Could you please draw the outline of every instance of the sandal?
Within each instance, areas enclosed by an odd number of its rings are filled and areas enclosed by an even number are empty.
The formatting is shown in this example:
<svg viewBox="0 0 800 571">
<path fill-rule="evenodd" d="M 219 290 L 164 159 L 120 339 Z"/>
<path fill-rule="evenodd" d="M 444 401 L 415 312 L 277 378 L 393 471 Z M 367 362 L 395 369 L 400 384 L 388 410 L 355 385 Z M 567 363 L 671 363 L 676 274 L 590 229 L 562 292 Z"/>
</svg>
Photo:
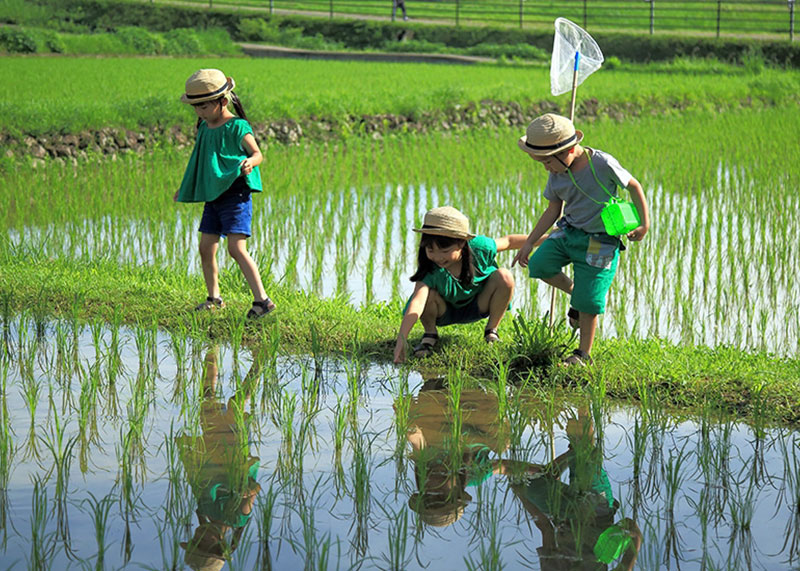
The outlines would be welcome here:
<svg viewBox="0 0 800 571">
<path fill-rule="evenodd" d="M 570 327 L 574 330 L 579 329 L 579 311 L 571 306 L 567 313 L 568 322 Z"/>
<path fill-rule="evenodd" d="M 438 333 L 426 333 L 423 334 L 420 343 L 413 348 L 413 354 L 415 358 L 423 358 L 428 356 L 436 345 L 439 339 Z"/>
<path fill-rule="evenodd" d="M 276 309 L 276 304 L 268 297 L 262 301 L 253 301 L 251 309 L 247 312 L 246 317 L 249 319 L 257 319 L 267 315 Z"/>
<path fill-rule="evenodd" d="M 486 328 L 484 332 L 484 339 L 487 344 L 492 344 L 500 341 L 500 338 L 498 334 L 497 329 L 491 328 Z"/>
<path fill-rule="evenodd" d="M 593 360 L 589 354 L 579 349 L 575 349 L 570 356 L 563 361 L 563 365 L 568 366 L 574 365 L 578 365 L 582 367 L 593 363 Z"/>
<path fill-rule="evenodd" d="M 221 297 L 216 297 L 208 296 L 205 301 L 194 308 L 195 311 L 201 311 L 221 309 L 225 307 L 225 303 Z"/>
</svg>

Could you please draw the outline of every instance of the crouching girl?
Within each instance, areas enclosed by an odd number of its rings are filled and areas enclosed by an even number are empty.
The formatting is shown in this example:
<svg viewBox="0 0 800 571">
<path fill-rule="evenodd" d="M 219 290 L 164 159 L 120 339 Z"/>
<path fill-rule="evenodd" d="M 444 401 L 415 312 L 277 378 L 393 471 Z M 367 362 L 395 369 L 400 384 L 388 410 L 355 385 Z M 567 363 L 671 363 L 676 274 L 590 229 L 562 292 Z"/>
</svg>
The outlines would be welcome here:
<svg viewBox="0 0 800 571">
<path fill-rule="evenodd" d="M 422 228 L 412 229 L 422 234 L 418 254 L 418 269 L 410 279 L 417 284 L 405 308 L 394 352 L 394 363 L 405 362 L 407 350 L 407 338 L 417 319 L 423 324 L 424 332 L 421 342 L 412 349 L 415 357 L 428 356 L 439 340 L 437 327 L 460 323 L 470 323 L 488 318 L 483 339 L 488 343 L 499 341 L 497 328 L 507 309 L 514 292 L 514 278 L 509 270 L 498 267 L 495 257 L 498 252 L 510 249 L 518 249 L 525 243 L 526 235 L 511 235 L 496 239 L 470 233 L 468 218 L 453 207 L 443 206 L 426 212 Z"/>
</svg>

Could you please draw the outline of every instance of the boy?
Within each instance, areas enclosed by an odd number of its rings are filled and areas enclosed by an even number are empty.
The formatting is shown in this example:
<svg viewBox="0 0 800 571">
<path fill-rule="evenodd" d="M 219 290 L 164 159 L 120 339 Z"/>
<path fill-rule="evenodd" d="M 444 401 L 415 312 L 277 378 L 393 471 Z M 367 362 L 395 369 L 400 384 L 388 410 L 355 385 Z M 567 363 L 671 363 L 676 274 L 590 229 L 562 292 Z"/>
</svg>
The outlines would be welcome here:
<svg viewBox="0 0 800 571">
<path fill-rule="evenodd" d="M 583 135 L 568 118 L 548 113 L 533 120 L 517 145 L 550 173 L 544 192 L 549 204 L 513 261 L 529 268 L 530 277 L 537 278 L 571 295 L 569 324 L 580 329 L 579 347 L 565 361 L 566 365 L 591 363 L 590 355 L 599 315 L 604 313 L 607 293 L 616 271 L 621 243 L 619 237 L 606 235 L 600 214 L 611 194 L 617 195 L 617 185 L 628 189 L 640 217 L 640 225 L 627 234 L 628 239 L 639 242 L 648 231 L 650 224 L 648 206 L 640 183 L 609 154 L 580 145 Z M 533 244 L 557 222 L 558 226 L 529 259 Z M 561 269 L 571 263 L 574 269 L 574 283 Z"/>
</svg>

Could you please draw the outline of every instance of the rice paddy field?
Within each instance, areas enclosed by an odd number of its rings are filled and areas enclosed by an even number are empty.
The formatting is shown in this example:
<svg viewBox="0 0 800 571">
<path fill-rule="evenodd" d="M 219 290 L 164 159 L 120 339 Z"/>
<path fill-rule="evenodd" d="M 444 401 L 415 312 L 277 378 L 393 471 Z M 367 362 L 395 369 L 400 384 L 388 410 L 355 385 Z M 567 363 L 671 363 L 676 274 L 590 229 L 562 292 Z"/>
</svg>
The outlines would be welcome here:
<svg viewBox="0 0 800 571">
<path fill-rule="evenodd" d="M 611 152 L 643 183 L 654 221 L 644 242 L 627 244 L 600 328 L 594 366 L 576 374 L 557 370 L 520 374 L 510 366 L 525 322 L 539 335 L 571 341 L 560 318 L 552 330 L 536 326 L 549 308 L 549 290 L 515 269 L 517 287 L 500 348 L 485 348 L 477 325 L 445 331 L 441 356 L 397 368 L 389 362 L 418 247 L 414 228 L 428 208 L 449 203 L 467 214 L 475 231 L 490 236 L 529 232 L 544 207 L 545 171 L 515 148 L 520 129 L 506 127 L 370 137 L 345 132 L 335 143 L 267 147 L 263 167 L 265 192 L 254 196 L 253 236 L 248 242 L 280 311 L 256 325 L 243 320 L 250 294 L 233 260 L 220 251 L 221 287 L 229 308 L 209 316 L 189 311 L 205 296 L 196 251 L 200 206 L 172 203 L 190 150 L 161 146 L 146 153 L 38 163 L 6 157 L 0 165 L 0 426 L 0 567 L 12 569 L 534 569 L 580 562 L 594 569 L 797 569 L 800 565 L 800 435 L 797 431 L 800 330 L 799 242 L 800 126 L 793 72 L 773 70 L 730 76 L 644 69 L 598 72 L 580 93 L 603 102 L 653 101 L 653 113 L 581 124 L 587 145 Z M 405 77 L 407 100 L 432 108 L 449 106 L 511 92 L 536 102 L 547 92 L 547 70 L 284 62 L 3 58 L 4 70 L 26 70 L 24 83 L 0 93 L 4 131 L 50 131 L 64 119 L 66 132 L 103 126 L 170 124 L 193 119 L 176 101 L 185 77 L 199 67 L 218 66 L 235 76 L 251 118 L 393 111 L 390 87 Z M 58 98 L 46 84 L 82 71 L 93 74 L 91 99 L 67 90 Z M 557 313 L 564 316 L 568 300 L 558 297 Z M 310 86 L 304 99 L 290 85 Z"/>
</svg>

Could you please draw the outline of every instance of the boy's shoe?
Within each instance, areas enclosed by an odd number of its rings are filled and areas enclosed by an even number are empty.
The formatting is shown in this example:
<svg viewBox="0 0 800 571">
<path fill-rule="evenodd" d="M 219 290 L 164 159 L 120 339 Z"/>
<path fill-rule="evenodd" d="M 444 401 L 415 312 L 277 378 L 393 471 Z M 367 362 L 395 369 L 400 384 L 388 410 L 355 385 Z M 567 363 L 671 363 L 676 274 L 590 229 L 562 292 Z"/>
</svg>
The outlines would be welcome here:
<svg viewBox="0 0 800 571">
<path fill-rule="evenodd" d="M 500 338 L 498 334 L 497 329 L 487 328 L 484 332 L 484 339 L 487 344 L 492 344 L 500 341 Z"/>
<path fill-rule="evenodd" d="M 195 311 L 201 311 L 221 309 L 225 307 L 225 303 L 221 297 L 216 297 L 208 296 L 205 301 L 194 308 Z"/>
<path fill-rule="evenodd" d="M 276 304 L 268 297 L 262 301 L 254 301 L 251 308 L 245 316 L 249 319 L 258 319 L 270 313 L 276 309 Z"/>
<path fill-rule="evenodd" d="M 579 313 L 577 309 L 570 307 L 567 313 L 568 322 L 570 327 L 574 330 L 577 330 L 579 327 Z"/>
<path fill-rule="evenodd" d="M 566 358 L 563 362 L 564 366 L 578 365 L 582 367 L 593 363 L 593 360 L 589 354 L 579 349 L 575 349 L 571 355 Z"/>
<path fill-rule="evenodd" d="M 429 356 L 439 339 L 438 333 L 426 333 L 423 334 L 420 343 L 413 348 L 413 356 L 416 358 L 423 358 Z"/>
</svg>

